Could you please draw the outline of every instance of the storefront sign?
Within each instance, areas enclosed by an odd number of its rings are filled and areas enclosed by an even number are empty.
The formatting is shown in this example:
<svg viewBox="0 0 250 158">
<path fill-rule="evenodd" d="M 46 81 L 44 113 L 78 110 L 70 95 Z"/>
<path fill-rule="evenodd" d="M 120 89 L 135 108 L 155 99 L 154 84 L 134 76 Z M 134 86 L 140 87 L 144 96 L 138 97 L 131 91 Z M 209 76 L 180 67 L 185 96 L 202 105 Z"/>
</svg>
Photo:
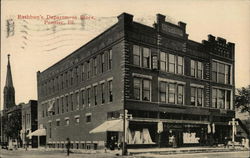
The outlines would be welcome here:
<svg viewBox="0 0 250 158">
<path fill-rule="evenodd" d="M 199 143 L 199 139 L 201 138 L 197 137 L 196 138 L 196 133 L 183 133 L 183 143 L 186 144 L 195 144 Z"/>
<path fill-rule="evenodd" d="M 179 36 L 183 36 L 183 30 L 179 29 L 181 28 L 176 27 L 166 24 L 162 23 L 162 30 L 164 33 L 168 33 Z"/>
</svg>

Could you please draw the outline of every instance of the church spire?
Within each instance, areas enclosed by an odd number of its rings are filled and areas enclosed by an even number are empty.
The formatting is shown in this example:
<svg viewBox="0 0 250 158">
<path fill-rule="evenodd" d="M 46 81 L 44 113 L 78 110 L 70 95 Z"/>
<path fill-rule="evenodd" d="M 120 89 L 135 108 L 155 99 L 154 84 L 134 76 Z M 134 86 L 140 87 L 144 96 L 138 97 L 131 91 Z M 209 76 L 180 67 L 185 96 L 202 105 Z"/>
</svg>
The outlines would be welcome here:
<svg viewBox="0 0 250 158">
<path fill-rule="evenodd" d="M 13 84 L 11 71 L 10 60 L 10 56 L 8 53 L 8 61 L 7 68 L 6 81 L 4 89 L 4 109 L 7 109 L 13 106 L 15 106 L 15 92 Z"/>
<path fill-rule="evenodd" d="M 10 54 L 8 54 L 8 58 L 7 71 L 6 80 L 5 87 L 13 87 L 12 74 L 11 74 L 10 59 Z"/>
</svg>

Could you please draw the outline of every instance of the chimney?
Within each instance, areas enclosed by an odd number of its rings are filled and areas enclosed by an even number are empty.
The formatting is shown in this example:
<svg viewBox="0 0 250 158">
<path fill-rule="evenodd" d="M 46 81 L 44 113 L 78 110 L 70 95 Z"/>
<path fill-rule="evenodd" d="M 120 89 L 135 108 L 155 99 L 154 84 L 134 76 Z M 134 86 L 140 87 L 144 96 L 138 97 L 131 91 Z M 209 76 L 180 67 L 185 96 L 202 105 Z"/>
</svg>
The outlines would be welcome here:
<svg viewBox="0 0 250 158">
<path fill-rule="evenodd" d="M 129 14 L 124 12 L 124 13 L 121 14 L 117 17 L 119 21 L 119 23 L 125 23 L 123 24 L 128 25 L 132 23 L 133 21 L 133 15 Z"/>
<path fill-rule="evenodd" d="M 165 21 L 166 16 L 161 14 L 157 14 L 157 22 L 158 24 L 162 22 L 166 22 Z"/>
</svg>

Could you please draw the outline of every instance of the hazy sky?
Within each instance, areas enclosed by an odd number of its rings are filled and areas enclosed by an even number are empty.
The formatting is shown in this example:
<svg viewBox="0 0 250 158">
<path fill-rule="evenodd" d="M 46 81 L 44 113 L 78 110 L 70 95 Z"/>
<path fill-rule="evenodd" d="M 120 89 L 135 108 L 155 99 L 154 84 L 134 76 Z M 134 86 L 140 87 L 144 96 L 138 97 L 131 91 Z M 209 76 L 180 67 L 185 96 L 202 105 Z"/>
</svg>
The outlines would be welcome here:
<svg viewBox="0 0 250 158">
<path fill-rule="evenodd" d="M 11 64 L 13 80 L 16 93 L 16 103 L 27 102 L 31 99 L 37 99 L 36 76 L 37 71 L 42 71 L 72 52 L 113 24 L 117 21 L 117 16 L 123 12 L 127 12 L 134 15 L 134 20 L 151 26 L 156 18 L 156 14 L 159 13 L 166 15 L 168 20 L 174 23 L 181 21 L 187 23 L 187 31 L 190 39 L 200 42 L 210 34 L 224 38 L 236 44 L 236 87 L 242 87 L 250 84 L 250 1 L 236 0 L 178 0 L 161 0 L 129 0 L 121 2 L 116 0 L 85 0 L 83 1 L 77 0 L 2 0 L 1 11 L 1 106 L 3 99 L 3 88 L 5 83 L 7 59 L 7 54 L 11 54 Z M 78 20 L 74 20 L 75 24 L 67 24 L 63 25 L 57 24 L 45 24 L 44 19 L 18 19 L 18 15 L 28 15 L 44 17 L 56 15 L 61 16 L 76 16 Z M 13 18 L 14 24 L 14 34 L 7 37 L 7 30 L 6 21 Z M 91 19 L 80 20 L 80 15 Z"/>
</svg>

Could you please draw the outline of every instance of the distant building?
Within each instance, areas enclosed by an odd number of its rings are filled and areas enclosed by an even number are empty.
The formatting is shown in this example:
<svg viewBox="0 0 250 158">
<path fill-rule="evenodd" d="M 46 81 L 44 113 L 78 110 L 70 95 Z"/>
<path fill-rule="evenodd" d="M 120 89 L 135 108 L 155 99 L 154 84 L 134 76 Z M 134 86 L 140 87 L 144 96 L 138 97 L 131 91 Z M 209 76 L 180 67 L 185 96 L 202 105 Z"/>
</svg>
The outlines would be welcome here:
<svg viewBox="0 0 250 158">
<path fill-rule="evenodd" d="M 164 15 L 157 14 L 156 24 L 152 27 L 133 21 L 133 15 L 124 13 L 118 16 L 118 22 L 89 42 L 66 57 L 42 72 L 37 72 L 38 100 L 38 125 L 41 129 L 46 130 L 46 144 L 52 147 L 64 148 L 66 138 L 70 138 L 73 148 L 96 148 L 103 147 L 105 143 L 109 144 L 112 139 L 118 142 L 122 142 L 122 123 L 119 119 L 126 109 L 133 118 L 129 120 L 126 139 L 129 146 L 154 146 L 171 147 L 174 139 L 177 146 L 197 146 L 224 143 L 226 137 L 231 137 L 231 127 L 227 124 L 235 116 L 234 105 L 235 82 L 234 71 L 235 52 L 234 45 L 222 38 L 209 35 L 208 39 L 200 43 L 188 39 L 185 23 L 179 21 L 178 25 L 167 22 Z"/>
<path fill-rule="evenodd" d="M 38 126 L 37 121 L 37 101 L 35 100 L 31 100 L 26 104 L 22 104 L 22 124 L 21 137 L 23 145 L 23 147 L 27 146 L 28 147 L 38 147 L 38 140 L 37 136 L 29 136 L 29 134 L 30 134 L 36 130 L 37 130 Z"/>
<path fill-rule="evenodd" d="M 2 114 L 1 121 L 1 142 L 3 142 L 7 143 L 9 140 L 8 135 L 7 137 L 5 129 L 7 128 L 9 119 L 11 115 L 15 113 L 16 114 L 18 115 L 21 114 L 21 110 L 20 106 L 16 106 L 15 101 L 15 90 L 13 84 L 11 69 L 10 60 L 10 56 L 8 53 L 8 60 L 7 69 L 6 80 L 4 90 L 4 97 Z"/>
</svg>

